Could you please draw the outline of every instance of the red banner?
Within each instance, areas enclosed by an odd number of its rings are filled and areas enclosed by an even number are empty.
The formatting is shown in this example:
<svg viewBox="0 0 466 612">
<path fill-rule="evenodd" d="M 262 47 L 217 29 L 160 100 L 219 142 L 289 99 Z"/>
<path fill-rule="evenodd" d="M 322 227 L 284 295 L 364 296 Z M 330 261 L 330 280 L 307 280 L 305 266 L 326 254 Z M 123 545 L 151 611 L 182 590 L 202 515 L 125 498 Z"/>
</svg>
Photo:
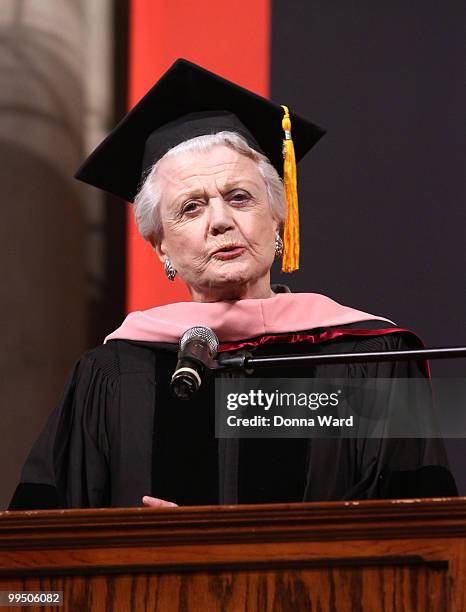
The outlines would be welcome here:
<svg viewBox="0 0 466 612">
<path fill-rule="evenodd" d="M 266 97 L 269 91 L 270 21 L 270 0 L 256 0 L 252 2 L 245 0 L 229 1 L 195 0 L 130 0 L 129 103 L 130 108 L 138 101 L 178 56 L 192 61 Z M 140 310 L 163 304 L 191 299 L 187 288 L 178 278 L 172 283 L 166 279 L 161 265 L 151 246 L 140 237 L 133 221 L 132 208 L 128 205 L 127 275 L 127 311 Z"/>
</svg>

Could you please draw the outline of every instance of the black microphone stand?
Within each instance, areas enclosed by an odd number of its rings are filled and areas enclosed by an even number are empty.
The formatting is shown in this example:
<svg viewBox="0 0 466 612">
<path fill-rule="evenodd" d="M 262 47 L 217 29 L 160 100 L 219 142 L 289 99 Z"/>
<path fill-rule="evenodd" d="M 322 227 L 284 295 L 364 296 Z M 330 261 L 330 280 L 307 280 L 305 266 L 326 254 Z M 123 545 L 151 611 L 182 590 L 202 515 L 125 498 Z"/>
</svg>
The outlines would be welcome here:
<svg viewBox="0 0 466 612">
<path fill-rule="evenodd" d="M 296 366 L 332 363 L 346 363 L 382 361 L 391 361 L 415 359 L 446 359 L 466 357 L 466 347 L 447 347 L 403 350 L 354 353 L 338 353 L 311 355 L 263 356 L 254 356 L 246 350 L 239 351 L 235 355 L 227 354 L 218 354 L 216 362 L 216 369 L 231 367 L 244 370 L 251 374 L 254 369 L 264 367 Z"/>
</svg>

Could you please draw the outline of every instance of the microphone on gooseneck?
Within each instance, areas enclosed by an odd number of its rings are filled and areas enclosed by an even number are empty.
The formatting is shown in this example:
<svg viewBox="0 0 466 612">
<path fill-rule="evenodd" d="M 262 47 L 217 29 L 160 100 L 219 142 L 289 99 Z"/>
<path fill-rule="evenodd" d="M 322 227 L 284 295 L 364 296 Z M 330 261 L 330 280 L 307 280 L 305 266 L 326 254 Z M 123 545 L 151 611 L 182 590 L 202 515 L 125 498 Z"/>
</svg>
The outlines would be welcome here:
<svg viewBox="0 0 466 612">
<path fill-rule="evenodd" d="M 215 357 L 218 351 L 219 341 L 215 333 L 209 327 L 198 326 L 188 329 L 182 336 L 179 343 L 178 360 L 176 368 L 171 380 L 170 385 L 171 392 L 179 399 L 188 400 L 201 386 L 205 372 L 211 362 Z"/>
</svg>

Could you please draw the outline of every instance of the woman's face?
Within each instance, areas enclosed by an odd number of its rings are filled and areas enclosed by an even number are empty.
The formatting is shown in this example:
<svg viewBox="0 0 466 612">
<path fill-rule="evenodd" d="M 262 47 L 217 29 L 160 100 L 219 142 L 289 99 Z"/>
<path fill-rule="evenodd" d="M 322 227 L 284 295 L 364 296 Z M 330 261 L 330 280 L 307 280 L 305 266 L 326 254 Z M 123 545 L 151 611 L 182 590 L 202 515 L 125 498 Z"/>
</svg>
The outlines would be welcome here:
<svg viewBox="0 0 466 612">
<path fill-rule="evenodd" d="M 194 301 L 215 301 L 225 299 L 263 298 L 272 296 L 270 285 L 270 268 L 274 259 L 275 245 L 275 235 L 278 225 L 271 212 L 264 180 L 258 169 L 256 162 L 224 145 L 218 145 L 205 152 L 188 152 L 162 159 L 157 170 L 157 178 L 162 195 L 160 205 L 163 230 L 163 239 L 156 246 L 157 253 L 163 261 L 167 256 L 190 290 Z"/>
</svg>

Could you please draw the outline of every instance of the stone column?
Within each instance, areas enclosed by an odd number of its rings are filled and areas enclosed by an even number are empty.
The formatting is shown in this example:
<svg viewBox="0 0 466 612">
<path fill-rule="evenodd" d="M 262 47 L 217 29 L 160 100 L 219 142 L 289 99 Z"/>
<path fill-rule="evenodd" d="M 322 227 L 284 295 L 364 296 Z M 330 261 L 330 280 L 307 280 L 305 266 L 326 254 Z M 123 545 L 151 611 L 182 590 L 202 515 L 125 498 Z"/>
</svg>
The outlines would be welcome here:
<svg viewBox="0 0 466 612">
<path fill-rule="evenodd" d="M 0 226 L 0 249 L 2 265 L 2 282 L 0 286 L 0 319 L 2 323 L 2 347 L 0 353 L 0 400 L 1 404 L 0 437 L 0 508 L 7 504 L 18 480 L 22 463 L 52 408 L 57 404 L 72 364 L 87 345 L 87 312 L 90 293 L 97 291 L 102 267 L 99 225 L 100 205 L 98 196 L 79 186 L 72 175 L 104 127 L 105 119 L 98 106 L 108 104 L 108 71 L 98 80 L 96 73 L 108 61 L 110 49 L 108 26 L 97 32 L 96 25 L 110 24 L 110 1 L 93 2 L 101 9 L 92 6 L 92 0 L 1 0 L 0 10 L 0 167 L 3 208 Z"/>
</svg>

